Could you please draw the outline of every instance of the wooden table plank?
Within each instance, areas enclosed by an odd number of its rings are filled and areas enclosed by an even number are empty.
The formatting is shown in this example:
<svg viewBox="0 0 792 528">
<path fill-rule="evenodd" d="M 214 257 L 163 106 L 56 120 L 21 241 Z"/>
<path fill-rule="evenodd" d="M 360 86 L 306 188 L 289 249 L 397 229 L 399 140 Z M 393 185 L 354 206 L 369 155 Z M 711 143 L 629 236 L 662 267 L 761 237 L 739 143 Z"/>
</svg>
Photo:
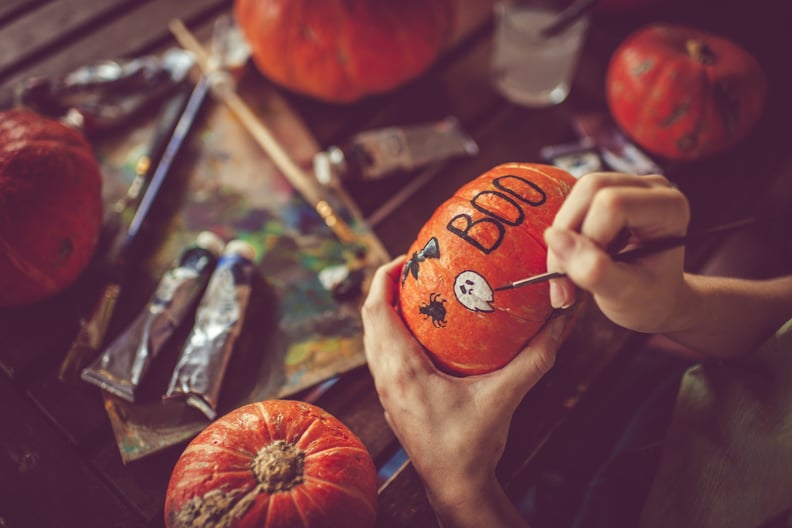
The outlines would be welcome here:
<svg viewBox="0 0 792 528">
<path fill-rule="evenodd" d="M 140 526 L 143 519 L 106 486 L 103 480 L 87 467 L 76 451 L 65 442 L 61 433 L 52 427 L 33 405 L 4 375 L 0 375 L 0 421 L 3 425 L 0 431 L 0 516 L 3 526 L 73 526 L 102 528 L 112 526 L 121 528 Z"/>
<path fill-rule="evenodd" d="M 84 37 L 49 53 L 44 57 L 17 67 L 8 75 L 0 74 L 0 107 L 7 106 L 12 97 L 14 86 L 31 76 L 49 76 L 67 73 L 80 66 L 103 60 L 131 57 L 151 52 L 160 46 L 176 46 L 168 28 L 169 21 L 174 18 L 180 18 L 189 25 L 203 21 L 228 9 L 232 0 L 193 0 L 189 2 L 178 0 L 158 0 L 153 2 L 140 3 L 136 2 L 134 7 L 120 18 L 109 20 Z"/>
<path fill-rule="evenodd" d="M 5 45 L 0 50 L 0 76 L 5 75 L 17 66 L 34 56 L 39 55 L 55 48 L 77 33 L 88 31 L 91 26 L 96 26 L 101 19 L 124 7 L 125 4 L 130 4 L 129 0 L 57 0 L 25 14 L 3 28 Z"/>
<path fill-rule="evenodd" d="M 28 10 L 32 9 L 37 4 L 42 3 L 42 0 L 4 0 L 2 4 L 0 4 L 0 26 L 8 23 Z"/>
<path fill-rule="evenodd" d="M 93 453 L 107 443 L 115 444 L 112 433 L 103 404 L 99 389 L 81 381 L 74 383 L 64 383 L 57 378 L 58 365 L 54 365 L 46 372 L 40 374 L 31 385 L 27 392 L 28 397 L 41 409 L 68 440 L 70 444 L 74 446 L 84 453 Z"/>
<path fill-rule="evenodd" d="M 89 464 L 108 484 L 121 497 L 127 502 L 134 505 L 140 516 L 145 519 L 147 523 L 162 520 L 165 494 L 172 469 L 185 446 L 181 445 L 172 447 L 143 459 L 132 462 L 126 465 L 123 464 L 117 447 L 114 442 L 108 442 L 95 456 L 90 458 Z"/>
<path fill-rule="evenodd" d="M 35 370 L 44 370 L 62 359 L 66 345 L 77 332 L 78 324 L 76 316 L 79 306 L 77 291 L 79 287 L 75 286 L 47 300 L 33 305 L 11 308 L 0 308 L 0 368 L 10 377 L 23 384 L 28 383 L 22 380 L 26 375 L 30 378 L 37 375 Z M 71 312 L 72 317 L 63 317 Z"/>
</svg>

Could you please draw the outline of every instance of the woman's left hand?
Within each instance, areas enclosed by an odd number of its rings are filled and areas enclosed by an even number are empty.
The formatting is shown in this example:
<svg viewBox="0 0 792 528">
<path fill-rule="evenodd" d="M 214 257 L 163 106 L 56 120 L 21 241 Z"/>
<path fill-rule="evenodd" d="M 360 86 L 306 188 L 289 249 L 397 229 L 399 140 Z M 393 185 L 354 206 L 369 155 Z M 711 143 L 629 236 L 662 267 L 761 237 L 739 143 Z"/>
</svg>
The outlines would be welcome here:
<svg viewBox="0 0 792 528">
<path fill-rule="evenodd" d="M 512 361 L 501 369 L 484 375 L 457 377 L 443 373 L 434 366 L 422 347 L 405 326 L 396 307 L 397 282 L 404 260 L 402 256 L 377 270 L 367 299 L 362 310 L 366 356 L 388 423 L 401 443 L 424 482 L 431 501 L 442 520 L 444 510 L 453 509 L 458 516 L 461 508 L 482 508 L 482 493 L 490 495 L 495 488 L 502 494 L 495 476 L 495 468 L 504 450 L 512 415 L 527 392 L 552 367 L 565 320 L 562 316 L 553 318 Z"/>
</svg>

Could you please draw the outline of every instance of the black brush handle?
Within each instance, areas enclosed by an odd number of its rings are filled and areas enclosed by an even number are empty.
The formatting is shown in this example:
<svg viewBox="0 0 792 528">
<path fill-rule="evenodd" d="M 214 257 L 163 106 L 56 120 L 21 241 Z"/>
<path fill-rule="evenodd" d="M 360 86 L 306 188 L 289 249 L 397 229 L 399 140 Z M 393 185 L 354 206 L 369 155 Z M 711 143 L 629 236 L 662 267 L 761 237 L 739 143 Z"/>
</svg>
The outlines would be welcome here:
<svg viewBox="0 0 792 528">
<path fill-rule="evenodd" d="M 633 249 L 610 254 L 613 260 L 619 262 L 631 262 L 646 256 L 684 245 L 692 241 L 710 237 L 717 234 L 724 234 L 751 226 L 759 222 L 761 218 L 755 217 L 751 217 L 741 220 L 704 229 L 687 235 L 661 238 L 655 239 Z M 563 277 L 567 274 L 560 272 L 548 272 L 523 279 L 496 288 L 492 291 L 499 291 L 517 288 L 546 281 L 551 279 Z M 761 220 L 767 220 L 764 216 Z"/>
<path fill-rule="evenodd" d="M 207 76 L 202 76 L 193 89 L 184 109 L 168 142 L 144 193 L 129 227 L 124 244 L 124 250 L 130 246 L 138 235 L 151 209 L 155 199 L 175 160 L 193 125 L 201 107 L 210 89 L 209 82 Z"/>
<path fill-rule="evenodd" d="M 692 241 L 709 237 L 716 234 L 723 234 L 738 230 L 755 224 L 759 219 L 752 217 L 741 220 L 705 229 L 686 235 L 682 236 L 658 238 L 636 248 L 613 254 L 612 257 L 614 261 L 623 262 L 630 262 L 649 255 L 684 245 Z"/>
</svg>

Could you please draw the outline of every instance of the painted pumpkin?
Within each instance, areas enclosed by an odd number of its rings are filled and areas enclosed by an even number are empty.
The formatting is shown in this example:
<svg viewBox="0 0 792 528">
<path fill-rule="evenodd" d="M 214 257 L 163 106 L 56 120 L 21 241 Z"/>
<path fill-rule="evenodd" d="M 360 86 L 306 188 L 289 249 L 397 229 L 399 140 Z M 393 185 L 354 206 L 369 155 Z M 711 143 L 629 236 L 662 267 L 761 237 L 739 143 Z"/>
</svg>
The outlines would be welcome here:
<svg viewBox="0 0 792 528">
<path fill-rule="evenodd" d="M 103 217 L 102 176 L 90 145 L 80 132 L 57 121 L 29 111 L 11 110 L 0 113 L 0 306 L 15 306 L 39 301 L 60 291 L 72 283 L 90 262 L 97 245 Z"/>
<path fill-rule="evenodd" d="M 221 526 L 225 528 L 259 527 L 264 528 L 301 527 L 305 528 L 326 527 L 368 528 L 374 525 L 377 502 L 376 471 L 370 455 L 360 440 L 339 420 L 316 406 L 302 402 L 286 400 L 268 400 L 242 406 L 216 420 L 191 441 L 178 460 L 172 472 L 165 498 L 165 523 L 169 527 Z"/>
<path fill-rule="evenodd" d="M 408 252 L 400 280 L 399 299 L 402 315 L 408 327 L 440 368 L 452 374 L 467 375 L 489 372 L 506 365 L 544 324 L 553 311 L 549 299 L 549 287 L 547 282 L 498 292 L 499 288 L 519 279 L 545 272 L 547 251 L 543 235 L 576 180 L 568 173 L 555 167 L 537 164 L 507 163 L 496 167 L 463 186 L 448 200 L 439 206 L 421 230 Z"/>
<path fill-rule="evenodd" d="M 607 72 L 606 93 L 608 106 L 616 122 L 639 144 L 651 152 L 675 160 L 694 160 L 709 157 L 730 148 L 746 136 L 757 122 L 763 110 L 766 94 L 766 78 L 760 65 L 753 56 L 736 44 L 720 36 L 687 27 L 671 25 L 652 25 L 639 30 L 627 38 L 613 53 Z"/>
<path fill-rule="evenodd" d="M 450 36 L 453 25 L 453 0 L 324 0 L 320 2 L 303 0 L 236 0 L 234 6 L 236 19 L 251 48 L 252 59 L 260 71 L 271 80 L 291 90 L 330 102 L 351 102 L 369 95 L 388 91 L 418 76 L 434 62 Z"/>
</svg>

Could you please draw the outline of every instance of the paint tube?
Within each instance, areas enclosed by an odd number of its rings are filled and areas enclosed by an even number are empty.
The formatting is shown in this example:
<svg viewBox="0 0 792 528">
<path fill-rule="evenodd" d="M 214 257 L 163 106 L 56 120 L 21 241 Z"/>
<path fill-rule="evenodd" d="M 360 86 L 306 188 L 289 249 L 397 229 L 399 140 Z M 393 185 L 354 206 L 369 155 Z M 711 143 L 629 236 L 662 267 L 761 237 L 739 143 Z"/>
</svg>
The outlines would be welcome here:
<svg viewBox="0 0 792 528">
<path fill-rule="evenodd" d="M 116 338 L 94 362 L 81 371 L 82 379 L 130 402 L 135 402 L 135 394 L 143 378 L 156 358 L 180 325 L 195 307 L 206 285 L 223 247 L 223 242 L 216 234 L 206 231 L 199 234 L 194 244 L 184 249 L 175 265 L 164 273 L 146 307 L 122 333 Z"/>
<path fill-rule="evenodd" d="M 31 77 L 21 83 L 16 93 L 16 104 L 48 116 L 60 119 L 82 130 L 90 137 L 100 136 L 103 131 L 124 124 L 187 81 L 195 62 L 193 54 L 180 48 L 171 48 L 161 55 L 147 55 L 130 59 L 106 60 L 81 66 L 65 74 L 48 77 Z"/>
<path fill-rule="evenodd" d="M 543 160 L 568 172 L 575 178 L 579 178 L 588 173 L 602 171 L 604 167 L 595 145 L 592 139 L 586 137 L 576 142 L 545 146 L 540 149 L 540 155 Z"/>
<path fill-rule="evenodd" d="M 318 181 L 326 185 L 338 178 L 342 180 L 377 180 L 391 175 L 397 172 L 411 170 L 435 162 L 458 156 L 470 156 L 478 153 L 478 147 L 474 140 L 462 130 L 457 119 L 453 116 L 433 123 L 401 127 L 391 127 L 361 132 L 353 136 L 340 146 L 331 146 L 327 151 L 318 153 L 314 159 L 314 168 Z"/>
<path fill-rule="evenodd" d="M 633 143 L 610 117 L 604 114 L 589 114 L 576 117 L 573 121 L 573 126 L 581 138 L 587 138 L 593 142 L 598 151 L 603 162 L 612 170 L 636 175 L 663 174 L 664 170 L 657 162 Z"/>
<path fill-rule="evenodd" d="M 183 348 L 164 398 L 169 399 L 181 398 L 211 419 L 215 419 L 219 394 L 227 365 L 241 329 L 252 288 L 254 269 L 255 250 L 249 243 L 235 239 L 227 244 L 210 279 L 196 312 L 195 323 Z"/>
</svg>

